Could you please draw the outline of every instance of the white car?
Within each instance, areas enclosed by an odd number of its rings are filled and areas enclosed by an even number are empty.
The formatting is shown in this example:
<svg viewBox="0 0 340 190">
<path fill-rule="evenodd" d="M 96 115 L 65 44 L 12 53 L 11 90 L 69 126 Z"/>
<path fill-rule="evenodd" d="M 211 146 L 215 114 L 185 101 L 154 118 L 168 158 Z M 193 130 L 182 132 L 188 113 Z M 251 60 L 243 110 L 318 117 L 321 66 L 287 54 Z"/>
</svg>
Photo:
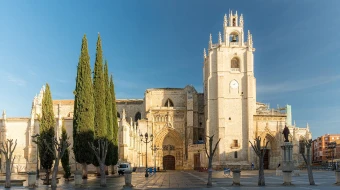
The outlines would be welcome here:
<svg viewBox="0 0 340 190">
<path fill-rule="evenodd" d="M 130 163 L 120 163 L 118 166 L 118 174 L 120 175 L 124 175 L 124 172 L 127 171 L 131 171 L 131 167 Z"/>
</svg>

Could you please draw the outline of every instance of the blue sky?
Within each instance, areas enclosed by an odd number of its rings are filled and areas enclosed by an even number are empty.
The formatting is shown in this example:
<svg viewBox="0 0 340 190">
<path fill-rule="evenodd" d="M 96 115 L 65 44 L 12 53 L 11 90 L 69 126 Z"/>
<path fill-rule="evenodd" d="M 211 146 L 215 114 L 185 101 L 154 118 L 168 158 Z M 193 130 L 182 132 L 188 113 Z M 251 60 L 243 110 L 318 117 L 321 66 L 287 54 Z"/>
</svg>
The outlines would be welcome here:
<svg viewBox="0 0 340 190">
<path fill-rule="evenodd" d="M 267 1 L 263 0 L 235 1 L 204 1 L 196 0 L 174 1 L 88 1 L 38 1 L 38 0 L 0 1 L 0 109 L 6 109 L 8 117 L 29 116 L 33 97 L 47 81 L 51 86 L 53 99 L 72 99 L 82 36 L 87 35 L 92 66 L 94 64 L 97 33 L 101 33 L 104 54 L 109 63 L 109 68 L 114 76 L 117 98 L 143 98 L 146 88 L 169 87 L 184 87 L 188 84 L 194 85 L 198 91 L 202 92 L 202 60 L 203 48 L 207 47 L 210 33 L 212 33 L 214 43 L 217 42 L 218 31 L 222 31 L 223 17 L 230 9 L 244 14 L 245 30 L 251 30 L 255 49 L 255 75 L 257 79 L 257 100 L 269 104 L 273 107 L 292 104 L 293 119 L 298 126 L 305 127 L 308 122 L 313 133 L 313 138 L 328 133 L 340 133 L 340 104 L 339 100 L 340 90 L 340 43 L 339 0 L 320 1 L 306 0 Z"/>
</svg>

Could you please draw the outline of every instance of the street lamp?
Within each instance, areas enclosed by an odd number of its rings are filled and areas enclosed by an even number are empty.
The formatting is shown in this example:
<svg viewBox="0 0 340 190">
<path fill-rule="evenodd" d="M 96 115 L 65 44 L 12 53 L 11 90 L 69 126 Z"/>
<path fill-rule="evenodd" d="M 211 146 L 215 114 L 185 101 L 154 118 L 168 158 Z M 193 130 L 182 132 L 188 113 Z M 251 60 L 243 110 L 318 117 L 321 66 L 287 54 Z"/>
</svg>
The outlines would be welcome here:
<svg viewBox="0 0 340 190">
<path fill-rule="evenodd" d="M 145 177 L 148 177 L 149 176 L 148 172 L 147 157 L 147 145 L 148 143 L 153 141 L 153 137 L 152 133 L 150 136 L 150 140 L 148 134 L 149 133 L 145 133 L 144 138 L 142 134 L 140 134 L 141 142 L 147 143 L 146 144 L 146 170 Z"/>
<path fill-rule="evenodd" d="M 156 154 L 158 149 L 159 151 L 159 147 L 155 145 L 152 147 L 151 145 L 151 148 L 154 152 L 154 167 L 156 171 L 156 157 L 157 159 Z"/>
</svg>

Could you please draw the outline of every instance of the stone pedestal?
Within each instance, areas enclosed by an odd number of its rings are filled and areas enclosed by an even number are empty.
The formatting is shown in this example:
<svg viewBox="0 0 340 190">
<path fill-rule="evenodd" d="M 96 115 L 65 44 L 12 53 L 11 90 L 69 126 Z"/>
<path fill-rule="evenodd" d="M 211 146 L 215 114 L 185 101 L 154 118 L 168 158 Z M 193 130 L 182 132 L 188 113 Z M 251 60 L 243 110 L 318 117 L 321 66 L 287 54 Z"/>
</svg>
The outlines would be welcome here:
<svg viewBox="0 0 340 190">
<path fill-rule="evenodd" d="M 36 186 L 36 181 L 37 175 L 36 177 L 36 172 L 30 172 L 26 173 L 28 174 L 28 187 L 31 188 L 35 188 Z"/>
<path fill-rule="evenodd" d="M 233 173 L 233 184 L 231 185 L 236 186 L 240 186 L 240 172 L 242 172 L 238 169 L 236 169 L 232 171 Z"/>
<path fill-rule="evenodd" d="M 124 187 L 133 187 L 132 183 L 131 185 L 132 177 L 132 172 L 130 171 L 125 171 L 124 174 L 125 179 L 125 183 Z"/>
<path fill-rule="evenodd" d="M 82 178 L 82 172 L 78 170 L 76 171 L 75 172 L 75 177 L 74 175 L 75 184 L 76 186 L 81 185 L 83 181 Z"/>
<path fill-rule="evenodd" d="M 283 179 L 283 185 L 292 185 L 291 181 L 292 177 L 292 172 L 294 169 L 294 164 L 292 158 L 292 153 L 293 147 L 292 143 L 288 142 L 284 142 L 283 146 L 280 147 L 283 149 L 282 171 Z"/>
<path fill-rule="evenodd" d="M 283 172 L 283 185 L 287 186 L 292 185 L 291 180 L 292 182 L 292 172 Z"/>
<path fill-rule="evenodd" d="M 335 171 L 336 183 L 334 184 L 339 185 L 340 185 L 340 169 L 339 169 Z"/>
</svg>

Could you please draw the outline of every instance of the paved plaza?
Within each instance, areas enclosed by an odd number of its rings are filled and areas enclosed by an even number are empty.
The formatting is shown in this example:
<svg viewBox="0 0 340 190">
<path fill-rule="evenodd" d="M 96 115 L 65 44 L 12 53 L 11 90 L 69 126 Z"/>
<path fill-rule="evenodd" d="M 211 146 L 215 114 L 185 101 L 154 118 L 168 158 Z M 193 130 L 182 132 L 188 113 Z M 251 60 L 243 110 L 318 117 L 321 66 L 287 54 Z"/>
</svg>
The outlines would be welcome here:
<svg viewBox="0 0 340 190">
<path fill-rule="evenodd" d="M 308 177 L 306 171 L 301 171 L 300 176 L 293 176 L 292 181 L 294 185 L 292 186 L 282 186 L 283 181 L 281 176 L 276 176 L 274 170 L 266 170 L 265 173 L 266 187 L 257 187 L 258 171 L 254 170 L 255 171 L 241 171 L 241 187 L 232 186 L 232 178 L 224 176 L 222 171 L 213 171 L 213 187 L 209 189 L 232 190 L 233 189 L 250 189 L 254 190 L 259 189 L 308 189 L 312 190 L 325 189 L 340 189 L 340 186 L 335 186 L 335 175 L 333 171 L 314 171 L 314 179 L 317 185 L 315 186 L 309 186 Z M 207 172 L 187 171 L 169 171 L 165 172 L 159 172 L 147 178 L 144 177 L 144 173 L 133 173 L 132 180 L 133 188 L 124 188 L 127 189 L 203 189 L 208 189 L 206 186 L 207 180 Z M 99 183 L 100 179 L 93 176 L 90 176 L 88 180 L 84 180 L 83 186 L 74 188 L 74 181 L 66 182 L 62 179 L 58 185 L 58 189 L 122 189 L 125 182 L 123 176 L 114 175 L 107 177 L 107 188 L 100 188 Z M 39 186 L 35 189 L 52 189 L 42 185 L 42 181 L 39 181 Z M 18 176 L 14 175 L 12 179 L 25 179 L 25 176 Z M 29 189 L 24 187 L 17 187 L 15 186 L 10 189 Z M 27 185 L 27 181 L 23 186 Z M 1 190 L 4 187 L 0 187 Z"/>
</svg>

